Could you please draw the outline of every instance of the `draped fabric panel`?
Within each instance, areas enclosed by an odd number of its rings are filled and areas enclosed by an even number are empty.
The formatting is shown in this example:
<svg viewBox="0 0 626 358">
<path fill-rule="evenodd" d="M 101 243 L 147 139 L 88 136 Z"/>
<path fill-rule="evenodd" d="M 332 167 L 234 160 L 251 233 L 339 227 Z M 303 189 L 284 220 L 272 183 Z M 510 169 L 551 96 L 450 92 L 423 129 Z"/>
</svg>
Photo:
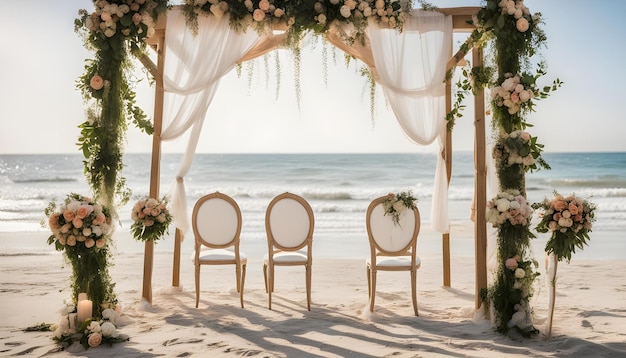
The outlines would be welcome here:
<svg viewBox="0 0 626 358">
<path fill-rule="evenodd" d="M 194 34 L 187 28 L 183 12 L 179 9 L 173 9 L 167 14 L 166 49 L 164 75 L 164 88 L 165 88 L 163 129 L 161 135 L 161 140 L 172 140 L 179 137 L 191 129 L 189 141 L 176 177 L 169 191 L 170 202 L 174 225 L 183 232 L 188 232 L 190 225 L 184 183 L 183 179 L 190 168 L 208 108 L 216 92 L 221 78 L 233 69 L 236 64 L 244 57 L 251 58 L 267 52 L 268 43 L 274 46 L 281 41 L 271 37 L 264 38 L 254 31 L 239 33 L 230 29 L 228 16 L 219 17 L 213 16 L 198 16 L 198 33 Z"/>
<path fill-rule="evenodd" d="M 418 144 L 427 145 L 438 139 L 440 149 L 438 157 L 431 211 L 432 225 L 433 229 L 442 233 L 449 233 L 447 177 L 443 152 L 446 132 L 445 107 L 445 86 L 446 64 L 452 53 L 452 17 L 432 11 L 413 10 L 405 22 L 403 32 L 378 27 L 374 22 L 369 23 L 368 34 L 379 83 L 403 131 L 409 139 Z"/>
</svg>

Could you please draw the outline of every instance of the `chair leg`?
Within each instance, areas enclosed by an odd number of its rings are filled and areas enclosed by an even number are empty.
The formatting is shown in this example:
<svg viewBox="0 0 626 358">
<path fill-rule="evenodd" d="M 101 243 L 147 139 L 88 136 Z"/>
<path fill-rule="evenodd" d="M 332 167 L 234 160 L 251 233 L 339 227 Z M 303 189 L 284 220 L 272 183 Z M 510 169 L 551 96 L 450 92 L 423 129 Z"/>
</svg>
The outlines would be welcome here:
<svg viewBox="0 0 626 358">
<path fill-rule="evenodd" d="M 417 290 L 417 274 L 415 270 L 411 270 L 411 282 L 412 296 L 412 300 L 415 316 L 419 316 L 418 313 L 417 302 L 417 298 L 416 294 Z"/>
<path fill-rule="evenodd" d="M 271 311 L 272 299 L 272 295 L 274 282 L 274 269 L 272 266 L 268 266 L 268 280 L 267 284 L 268 298 L 268 307 Z"/>
<path fill-rule="evenodd" d="M 236 283 L 236 288 L 238 293 L 241 292 L 241 265 L 236 263 L 235 265 Z"/>
<path fill-rule="evenodd" d="M 369 265 L 366 265 L 366 271 L 368 287 L 368 301 L 371 296 L 371 279 L 370 274 L 371 276 L 370 269 Z"/>
<path fill-rule="evenodd" d="M 244 304 L 243 295 L 245 282 L 246 270 L 246 264 L 243 264 L 242 267 L 241 285 L 240 295 L 240 299 L 241 307 L 244 308 Z"/>
<path fill-rule="evenodd" d="M 199 300 L 200 286 L 199 287 L 200 282 L 199 277 L 200 279 L 200 265 L 196 264 L 195 265 L 195 287 L 196 299 L 196 303 L 195 307 L 198 308 L 199 304 Z"/>
<path fill-rule="evenodd" d="M 263 268 L 264 281 L 266 293 L 268 292 L 267 272 L 267 265 L 265 264 L 264 263 Z"/>
<path fill-rule="evenodd" d="M 374 307 L 376 288 L 376 280 L 377 274 L 376 270 L 372 268 L 371 271 L 371 286 L 370 305 L 370 312 L 374 312 Z"/>
<path fill-rule="evenodd" d="M 307 307 L 308 311 L 310 311 L 311 297 L 311 273 L 312 275 L 311 269 L 311 265 L 309 264 L 307 265 L 306 266 L 306 281 L 307 301 Z"/>
</svg>

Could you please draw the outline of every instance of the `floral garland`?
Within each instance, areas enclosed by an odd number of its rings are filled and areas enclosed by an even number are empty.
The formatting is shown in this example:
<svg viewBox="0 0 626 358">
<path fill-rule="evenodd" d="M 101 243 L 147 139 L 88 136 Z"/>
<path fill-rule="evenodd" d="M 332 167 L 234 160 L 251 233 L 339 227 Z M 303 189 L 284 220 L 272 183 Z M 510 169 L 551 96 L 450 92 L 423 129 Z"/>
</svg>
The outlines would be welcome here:
<svg viewBox="0 0 626 358">
<path fill-rule="evenodd" d="M 83 39 L 86 48 L 95 52 L 95 58 L 86 61 L 85 70 L 77 82 L 77 88 L 82 94 L 87 107 L 87 120 L 78 126 L 81 130 L 78 144 L 85 158 L 84 164 L 86 176 L 96 198 L 113 210 L 112 215 L 116 216 L 114 209 L 128 201 L 131 192 L 125 187 L 125 179 L 121 176 L 123 151 L 127 121 L 133 123 L 144 132 L 151 134 L 153 130 L 151 122 L 141 108 L 136 105 L 134 85 L 130 71 L 132 67 L 129 55 L 141 56 L 146 48 L 145 40 L 154 30 L 154 19 L 167 8 L 167 0 L 93 0 L 95 11 L 80 10 L 74 25 L 75 30 Z"/>
<path fill-rule="evenodd" d="M 402 192 L 395 194 L 390 192 L 382 203 L 384 211 L 384 215 L 388 215 L 391 216 L 393 221 L 396 226 L 399 226 L 400 215 L 407 209 L 413 210 L 417 209 L 416 205 L 417 199 L 413 196 L 410 190 L 407 192 Z"/>
<path fill-rule="evenodd" d="M 185 0 L 184 10 L 190 27 L 197 30 L 197 18 L 199 14 L 221 17 L 227 14 L 230 16 L 230 26 L 237 31 L 244 31 L 248 28 L 253 28 L 260 33 L 266 33 L 277 27 L 287 27 L 287 36 L 290 47 L 297 46 L 305 33 L 311 31 L 321 36 L 335 23 L 347 24 L 351 26 L 350 32 L 343 32 L 344 39 L 349 42 L 359 39 L 364 39 L 365 31 L 370 19 L 382 26 L 402 30 L 403 23 L 412 8 L 412 2 L 408 0 L 320 0 L 316 1 L 304 0 Z"/>
<path fill-rule="evenodd" d="M 589 237 L 595 217 L 596 205 L 590 201 L 571 195 L 565 197 L 555 192 L 555 196 L 551 199 L 545 198 L 543 202 L 533 204 L 533 208 L 544 210 L 540 215 L 541 220 L 535 228 L 537 232 L 544 233 L 551 232 L 551 235 L 546 244 L 545 250 L 548 254 L 552 254 L 556 255 L 558 261 L 565 259 L 568 263 L 577 247 L 583 249 L 588 243 Z"/>
<path fill-rule="evenodd" d="M 172 216 L 167 208 L 167 201 L 165 198 L 160 201 L 153 198 L 145 198 L 138 201 L 133 207 L 130 218 L 134 221 L 131 225 L 131 232 L 136 240 L 145 242 L 151 240 L 155 241 L 163 238 L 164 233 L 168 231 L 168 228 L 172 220 Z"/>
<path fill-rule="evenodd" d="M 107 207 L 94 203 L 92 199 L 72 192 L 59 207 L 53 200 L 44 211 L 48 219 L 47 223 L 52 233 L 47 240 L 49 245 L 54 245 L 56 250 L 64 253 L 66 260 L 70 262 L 73 271 L 72 280 L 73 297 L 78 297 L 79 293 L 86 293 L 95 302 L 94 317 L 100 317 L 102 310 L 117 302 L 108 271 L 108 263 L 110 256 L 111 235 L 113 230 L 111 216 Z"/>
</svg>

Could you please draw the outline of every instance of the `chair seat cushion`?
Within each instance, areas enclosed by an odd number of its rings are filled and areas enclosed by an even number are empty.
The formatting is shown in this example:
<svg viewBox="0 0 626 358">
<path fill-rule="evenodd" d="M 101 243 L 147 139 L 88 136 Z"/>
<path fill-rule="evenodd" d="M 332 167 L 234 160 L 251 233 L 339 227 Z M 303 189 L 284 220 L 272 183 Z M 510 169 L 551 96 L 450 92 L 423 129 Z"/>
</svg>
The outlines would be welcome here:
<svg viewBox="0 0 626 358">
<path fill-rule="evenodd" d="M 376 265 L 380 267 L 411 267 L 411 256 L 379 256 L 377 258 Z M 420 257 L 416 257 L 416 267 L 420 269 L 421 263 Z M 371 258 L 366 258 L 366 264 L 369 265 L 371 264 Z"/>
<path fill-rule="evenodd" d="M 282 252 L 276 253 L 273 257 L 273 261 L 276 263 L 306 263 L 308 258 L 306 251 L 295 251 L 293 252 Z M 266 254 L 264 257 L 264 263 L 268 263 L 270 257 Z"/>
<path fill-rule="evenodd" d="M 204 249 L 200 251 L 199 258 L 199 262 L 210 262 L 231 261 L 235 260 L 235 254 L 233 251 L 225 249 Z M 240 252 L 240 261 L 243 262 L 247 261 L 247 257 L 244 253 Z M 195 258 L 195 251 L 191 256 L 192 262 Z"/>
</svg>

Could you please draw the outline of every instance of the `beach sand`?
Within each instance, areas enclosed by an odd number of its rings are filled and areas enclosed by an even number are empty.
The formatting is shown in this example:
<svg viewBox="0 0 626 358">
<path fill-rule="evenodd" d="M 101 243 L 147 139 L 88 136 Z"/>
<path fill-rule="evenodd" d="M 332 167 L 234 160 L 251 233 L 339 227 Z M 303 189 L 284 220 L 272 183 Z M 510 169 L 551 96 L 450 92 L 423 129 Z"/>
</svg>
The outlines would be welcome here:
<svg viewBox="0 0 626 358">
<path fill-rule="evenodd" d="M 44 255 L 7 255 L 0 260 L 0 356 L 167 357 L 220 357 L 243 356 L 268 357 L 626 357 L 626 260 L 594 260 L 573 258 L 571 263 L 559 262 L 555 313 L 551 339 L 545 338 L 545 324 L 548 311 L 549 287 L 545 281 L 544 257 L 538 257 L 541 275 L 532 302 L 536 326 L 542 333 L 530 338 L 507 336 L 494 332 L 489 321 L 475 311 L 474 255 L 452 255 L 452 285 L 448 288 L 442 286 L 442 255 L 430 251 L 421 256 L 422 266 L 418 273 L 418 296 L 419 318 L 413 315 L 410 294 L 409 274 L 405 272 L 379 272 L 374 313 L 368 309 L 365 257 L 314 254 L 311 311 L 307 311 L 303 267 L 277 267 L 272 310 L 268 310 L 262 271 L 262 252 L 247 253 L 249 258 L 244 294 L 245 308 L 240 308 L 232 266 L 204 267 L 201 274 L 201 296 L 199 308 L 195 309 L 194 274 L 189 252 L 183 250 L 179 289 L 171 287 L 173 254 L 156 250 L 154 261 L 152 305 L 141 299 L 144 257 L 142 253 L 123 253 L 116 256 L 110 271 L 126 323 L 118 329 L 131 338 L 128 342 L 94 348 L 77 354 L 60 351 L 49 332 L 24 332 L 24 328 L 44 322 L 57 323 L 64 300 L 68 299 L 71 268 L 65 265 L 60 253 Z M 438 241 L 436 234 L 427 232 L 420 235 L 420 240 Z M 20 240 L 26 233 L 12 233 L 13 239 Z"/>
</svg>

